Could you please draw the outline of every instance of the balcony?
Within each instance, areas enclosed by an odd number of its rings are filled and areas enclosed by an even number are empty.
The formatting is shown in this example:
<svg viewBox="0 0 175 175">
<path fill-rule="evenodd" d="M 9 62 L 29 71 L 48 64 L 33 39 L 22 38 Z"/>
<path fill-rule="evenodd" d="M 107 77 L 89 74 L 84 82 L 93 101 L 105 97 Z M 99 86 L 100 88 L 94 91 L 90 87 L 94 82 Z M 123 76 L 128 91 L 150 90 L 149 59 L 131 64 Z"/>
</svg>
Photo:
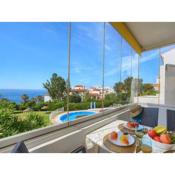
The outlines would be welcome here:
<svg viewBox="0 0 175 175">
<path fill-rule="evenodd" d="M 172 59 L 175 55 L 174 45 L 166 46 L 175 42 L 173 29 L 175 28 L 175 23 L 170 23 L 166 24 L 162 23 L 130 23 L 117 23 L 105 24 L 100 23 L 96 25 L 101 27 L 95 35 L 89 37 L 92 39 L 99 31 L 100 33 L 102 47 L 96 49 L 93 53 L 93 58 L 100 57 L 98 51 L 102 54 L 102 59 L 98 59 L 94 60 L 90 58 L 87 59 L 88 51 L 95 48 L 88 48 L 90 42 L 85 40 L 83 35 L 80 41 L 84 41 L 82 48 L 80 52 L 85 59 L 86 65 L 83 69 L 84 73 L 87 69 L 88 75 L 81 73 L 82 67 L 76 69 L 79 63 L 77 57 L 70 57 L 78 51 L 74 47 L 76 44 L 77 28 L 76 24 L 67 24 L 65 28 L 63 24 L 63 29 L 67 31 L 69 40 L 68 45 L 67 63 L 68 67 L 68 75 L 65 82 L 66 90 L 60 98 L 59 105 L 63 104 L 59 110 L 52 111 L 50 115 L 51 119 L 55 121 L 52 125 L 36 129 L 0 139 L 0 152 L 5 153 L 12 152 L 17 142 L 24 141 L 29 153 L 69 153 L 81 147 L 85 148 L 87 152 L 116 152 L 109 150 L 103 142 L 104 134 L 108 134 L 120 126 L 121 123 L 125 124 L 132 119 L 132 111 L 139 106 L 141 110 L 139 121 L 143 127 L 151 129 L 158 125 L 162 125 L 170 131 L 174 131 L 175 127 L 172 126 L 172 122 L 175 122 L 175 86 L 174 88 L 175 71 L 174 67 L 175 63 Z M 96 112 L 92 115 L 88 116 L 79 116 L 73 119 L 70 116 L 71 112 L 82 112 L 82 110 L 71 109 L 77 105 L 74 103 L 71 107 L 72 99 L 86 108 L 86 112 Z M 116 42 L 116 47 L 113 51 L 117 52 L 114 59 L 111 57 L 112 53 L 108 45 L 109 41 Z M 45 95 L 45 103 L 51 104 L 55 99 L 49 95 Z M 101 86 L 89 87 L 88 81 L 93 82 L 96 76 L 95 82 L 100 82 Z M 156 30 L 162 29 L 158 36 L 155 37 L 153 28 Z M 118 33 L 114 36 L 122 40 L 116 41 L 109 32 Z M 88 26 L 84 23 L 82 28 L 86 33 Z M 111 94 L 117 98 L 115 102 L 110 100 Z M 54 73 L 51 80 L 60 78 Z M 106 86 L 109 84 L 114 84 L 114 89 Z M 85 105 L 86 94 L 90 95 Z M 63 114 L 67 116 L 66 120 L 62 121 Z M 112 69 L 114 66 L 113 61 L 119 70 Z M 89 69 L 97 63 L 97 66 L 93 70 Z M 47 89 L 49 85 L 49 79 L 45 85 Z M 165 150 L 155 150 L 155 152 L 165 152 Z M 71 82 L 71 76 L 76 78 Z M 58 113 L 61 112 L 58 123 Z M 84 85 L 79 79 L 82 78 Z M 112 59 L 108 62 L 104 60 Z M 108 101 L 104 99 L 108 96 Z M 72 82 L 74 86 L 70 87 Z M 110 101 L 110 104 L 104 103 Z M 137 152 L 135 149 L 131 152 Z M 163 36 L 167 36 L 165 40 Z M 55 64 L 51 65 L 55 68 Z M 31 110 L 29 108 L 24 110 Z M 94 26 L 92 25 L 91 31 Z M 163 47 L 159 49 L 156 48 Z"/>
</svg>

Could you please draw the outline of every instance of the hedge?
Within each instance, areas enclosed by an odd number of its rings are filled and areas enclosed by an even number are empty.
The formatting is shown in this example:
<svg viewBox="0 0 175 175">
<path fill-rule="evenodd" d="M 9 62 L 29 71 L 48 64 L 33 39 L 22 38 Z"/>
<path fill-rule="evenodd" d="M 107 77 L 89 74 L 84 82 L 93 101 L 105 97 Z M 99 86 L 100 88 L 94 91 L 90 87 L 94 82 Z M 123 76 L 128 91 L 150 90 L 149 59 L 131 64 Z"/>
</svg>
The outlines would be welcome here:
<svg viewBox="0 0 175 175">
<path fill-rule="evenodd" d="M 81 102 L 83 103 L 69 103 L 69 109 L 70 111 L 79 110 L 85 110 L 90 108 L 90 102 L 83 102 L 85 103 Z M 108 107 L 113 105 L 113 102 L 111 101 L 104 101 L 104 107 Z M 102 102 L 101 101 L 97 101 L 96 104 L 96 108 L 101 108 L 102 106 Z M 67 108 L 66 104 L 64 107 L 65 111 Z"/>
<path fill-rule="evenodd" d="M 53 111 L 58 109 L 64 107 L 64 102 L 49 102 L 48 105 L 48 109 L 49 111 Z"/>
<path fill-rule="evenodd" d="M 70 111 L 79 110 L 84 110 L 89 109 L 90 105 L 89 102 L 84 102 L 86 103 L 69 103 L 69 109 Z M 67 107 L 66 106 L 65 104 L 65 111 Z"/>
</svg>

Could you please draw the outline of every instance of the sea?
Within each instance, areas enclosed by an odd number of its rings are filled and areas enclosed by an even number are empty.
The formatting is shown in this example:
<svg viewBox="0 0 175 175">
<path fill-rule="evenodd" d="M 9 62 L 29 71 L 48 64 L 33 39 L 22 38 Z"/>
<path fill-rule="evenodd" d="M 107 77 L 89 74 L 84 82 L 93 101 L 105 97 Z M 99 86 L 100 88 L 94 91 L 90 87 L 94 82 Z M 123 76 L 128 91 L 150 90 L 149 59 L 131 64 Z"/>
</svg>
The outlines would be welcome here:
<svg viewBox="0 0 175 175">
<path fill-rule="evenodd" d="M 44 96 L 47 92 L 46 90 L 42 89 L 33 90 L 29 89 L 0 89 L 0 99 L 5 98 L 6 98 L 11 101 L 14 102 L 18 103 L 18 104 L 22 102 L 21 97 L 24 94 L 28 95 L 30 99 L 35 97 L 38 96 Z"/>
</svg>

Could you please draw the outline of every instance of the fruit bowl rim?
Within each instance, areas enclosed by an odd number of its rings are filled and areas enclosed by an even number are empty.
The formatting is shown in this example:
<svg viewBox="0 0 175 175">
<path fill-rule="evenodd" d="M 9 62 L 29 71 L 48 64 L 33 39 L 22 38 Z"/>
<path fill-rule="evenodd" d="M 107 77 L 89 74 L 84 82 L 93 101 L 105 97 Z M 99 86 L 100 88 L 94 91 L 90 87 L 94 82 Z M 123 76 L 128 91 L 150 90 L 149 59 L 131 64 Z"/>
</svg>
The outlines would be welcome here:
<svg viewBox="0 0 175 175">
<path fill-rule="evenodd" d="M 148 135 L 149 138 L 153 141 L 160 144 L 165 145 L 175 145 L 175 143 L 168 144 L 160 142 L 159 142 L 155 140 L 151 137 Z"/>
</svg>

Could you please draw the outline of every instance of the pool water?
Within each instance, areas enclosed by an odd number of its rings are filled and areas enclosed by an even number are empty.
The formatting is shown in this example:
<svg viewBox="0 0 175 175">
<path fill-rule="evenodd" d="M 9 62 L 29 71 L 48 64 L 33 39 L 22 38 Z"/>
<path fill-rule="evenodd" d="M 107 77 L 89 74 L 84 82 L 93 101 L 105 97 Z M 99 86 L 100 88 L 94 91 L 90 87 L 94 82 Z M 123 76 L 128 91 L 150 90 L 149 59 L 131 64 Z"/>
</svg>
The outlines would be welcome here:
<svg viewBox="0 0 175 175">
<path fill-rule="evenodd" d="M 59 117 L 59 121 L 60 120 L 63 122 L 69 121 L 73 121 L 78 118 L 80 117 L 94 115 L 92 114 L 96 114 L 96 112 L 90 111 L 77 111 L 75 112 L 69 112 L 69 116 L 68 118 L 67 114 L 65 114 Z"/>
</svg>

